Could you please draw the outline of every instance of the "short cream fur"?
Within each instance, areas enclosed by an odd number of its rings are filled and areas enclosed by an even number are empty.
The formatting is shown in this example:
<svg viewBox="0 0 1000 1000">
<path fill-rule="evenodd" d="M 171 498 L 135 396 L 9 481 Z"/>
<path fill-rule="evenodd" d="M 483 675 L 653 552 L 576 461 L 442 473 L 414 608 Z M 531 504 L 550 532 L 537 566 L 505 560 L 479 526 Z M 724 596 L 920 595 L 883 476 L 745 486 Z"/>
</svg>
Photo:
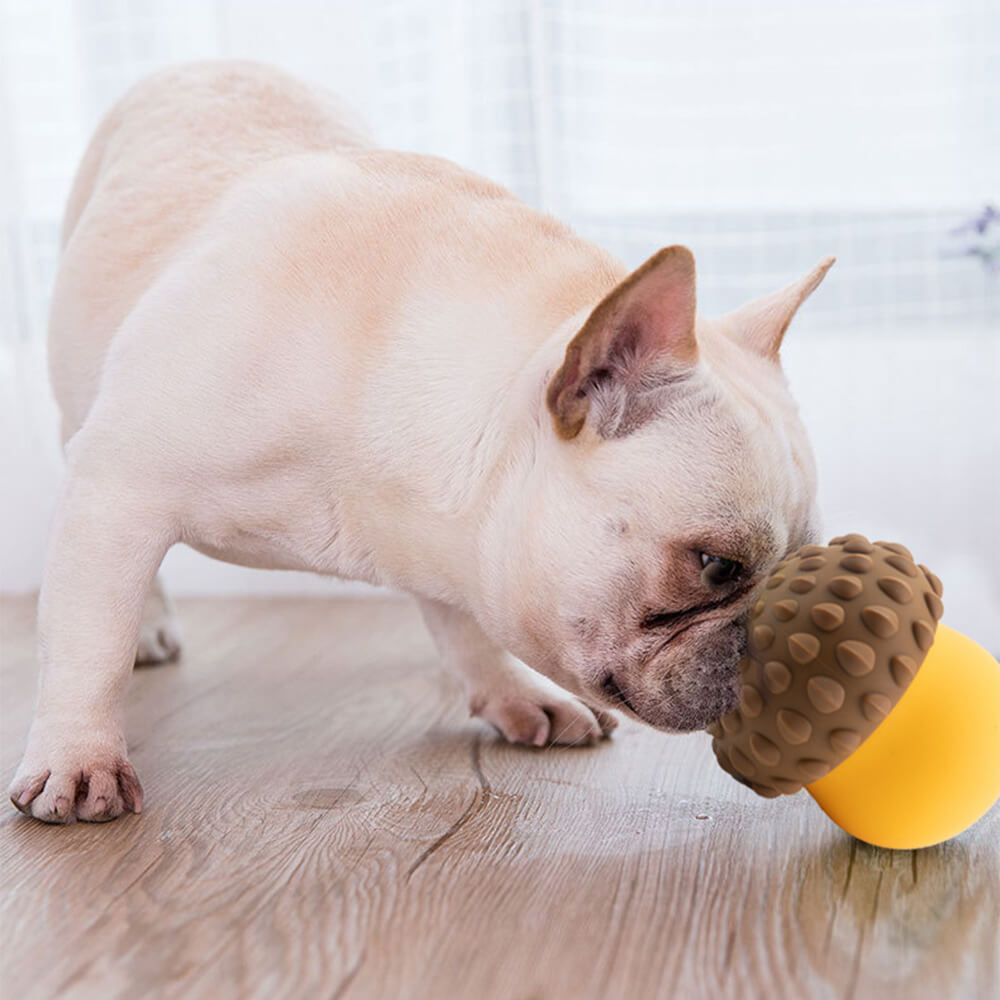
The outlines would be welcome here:
<svg viewBox="0 0 1000 1000">
<path fill-rule="evenodd" d="M 106 116 L 83 159 L 69 202 L 50 326 L 51 373 L 66 440 L 67 477 L 53 530 L 39 609 L 41 674 L 37 710 L 10 796 L 21 811 L 46 821 L 101 820 L 141 809 L 142 795 L 123 737 L 123 696 L 134 662 L 174 656 L 179 640 L 155 572 L 169 546 L 181 541 L 219 559 L 266 568 L 292 568 L 392 585 L 415 594 L 444 659 L 464 680 L 471 708 L 513 742 L 588 743 L 609 733 L 618 709 L 668 730 L 700 728 L 734 703 L 743 617 L 762 579 L 785 552 L 815 536 L 814 473 L 810 448 L 776 359 L 792 315 L 833 261 L 827 258 L 799 282 L 717 320 L 695 315 L 694 259 L 683 247 L 663 251 L 631 276 L 618 261 L 490 182 L 438 158 L 379 149 L 325 96 L 277 71 L 245 62 L 172 68 L 139 84 Z M 700 553 L 740 561 L 742 577 L 721 590 L 705 583 Z"/>
</svg>

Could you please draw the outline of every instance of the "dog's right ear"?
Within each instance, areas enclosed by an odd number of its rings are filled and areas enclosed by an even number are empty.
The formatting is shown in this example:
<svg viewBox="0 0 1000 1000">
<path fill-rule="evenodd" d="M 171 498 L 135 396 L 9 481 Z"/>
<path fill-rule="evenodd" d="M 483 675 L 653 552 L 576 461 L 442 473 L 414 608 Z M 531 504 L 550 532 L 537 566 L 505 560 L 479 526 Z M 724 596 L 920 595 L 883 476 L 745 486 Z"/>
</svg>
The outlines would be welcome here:
<svg viewBox="0 0 1000 1000">
<path fill-rule="evenodd" d="M 778 291 L 754 300 L 721 317 L 721 321 L 735 332 L 738 339 L 760 355 L 776 361 L 782 341 L 789 326 L 798 309 L 819 285 L 836 259 L 833 255 L 829 255 L 820 260 L 807 274 Z"/>
<path fill-rule="evenodd" d="M 568 346 L 562 365 L 549 382 L 546 399 L 558 435 L 566 440 L 578 436 L 595 401 L 618 416 L 617 427 L 632 400 L 658 383 L 669 380 L 695 364 L 698 352 L 695 334 L 695 267 L 692 253 L 684 246 L 673 246 L 660 250 L 610 292 L 595 309 Z"/>
</svg>

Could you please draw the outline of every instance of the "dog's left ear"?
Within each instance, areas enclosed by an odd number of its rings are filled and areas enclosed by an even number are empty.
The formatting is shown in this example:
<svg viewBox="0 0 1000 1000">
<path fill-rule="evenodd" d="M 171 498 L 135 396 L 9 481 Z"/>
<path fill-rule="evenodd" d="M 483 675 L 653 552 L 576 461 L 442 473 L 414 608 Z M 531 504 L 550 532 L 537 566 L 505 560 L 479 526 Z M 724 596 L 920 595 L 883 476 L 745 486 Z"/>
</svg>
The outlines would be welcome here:
<svg viewBox="0 0 1000 1000">
<path fill-rule="evenodd" d="M 698 353 L 695 331 L 695 267 L 693 255 L 686 247 L 676 245 L 662 249 L 621 282 L 595 308 L 580 331 L 567 346 L 563 363 L 548 385 L 546 400 L 557 434 L 565 440 L 576 438 L 593 409 L 601 436 L 618 436 L 640 419 L 641 401 L 653 387 L 680 376 L 696 364 Z"/>
<path fill-rule="evenodd" d="M 761 355 L 776 360 L 782 341 L 790 323 L 798 309 L 822 281 L 826 273 L 836 260 L 835 256 L 826 256 L 803 277 L 774 293 L 754 300 L 720 318 L 721 322 L 733 331 L 733 335 Z"/>
</svg>

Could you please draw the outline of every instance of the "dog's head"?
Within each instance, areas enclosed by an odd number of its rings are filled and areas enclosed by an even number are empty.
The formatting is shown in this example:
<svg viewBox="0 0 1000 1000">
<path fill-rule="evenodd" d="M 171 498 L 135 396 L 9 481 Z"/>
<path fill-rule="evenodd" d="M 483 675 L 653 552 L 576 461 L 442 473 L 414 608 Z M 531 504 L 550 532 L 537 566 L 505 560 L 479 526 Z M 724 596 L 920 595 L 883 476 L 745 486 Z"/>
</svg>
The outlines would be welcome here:
<svg viewBox="0 0 1000 1000">
<path fill-rule="evenodd" d="M 770 571 L 787 552 L 815 538 L 814 469 L 810 448 L 777 360 L 779 344 L 797 308 L 821 281 L 832 257 L 790 287 L 712 321 L 696 317 L 694 261 L 687 248 L 662 249 L 600 302 L 566 348 L 560 366 L 547 380 L 544 415 L 524 488 L 508 521 L 504 554 L 505 602 L 514 612 L 519 640 L 515 648 L 531 665 L 592 702 L 629 711 L 648 723 L 671 731 L 701 728 L 734 706 L 739 696 L 738 662 L 745 643 L 745 617 Z"/>
</svg>

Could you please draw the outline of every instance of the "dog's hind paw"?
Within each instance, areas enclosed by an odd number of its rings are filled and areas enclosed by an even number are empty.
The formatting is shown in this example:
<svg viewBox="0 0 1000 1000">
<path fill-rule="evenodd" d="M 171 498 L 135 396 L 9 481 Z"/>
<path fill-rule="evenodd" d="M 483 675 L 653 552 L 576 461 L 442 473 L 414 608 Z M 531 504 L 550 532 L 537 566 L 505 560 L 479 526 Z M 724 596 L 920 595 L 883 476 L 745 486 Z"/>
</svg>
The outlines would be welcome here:
<svg viewBox="0 0 1000 1000">
<path fill-rule="evenodd" d="M 181 641 L 173 617 L 166 617 L 157 621 L 142 621 L 135 659 L 136 665 L 153 665 L 167 662 L 177 659 L 181 651 Z"/>
<path fill-rule="evenodd" d="M 153 665 L 176 660 L 182 650 L 179 632 L 171 603 L 166 594 L 158 576 L 150 586 L 143 609 L 138 642 L 134 661 L 136 665 Z"/>
</svg>

